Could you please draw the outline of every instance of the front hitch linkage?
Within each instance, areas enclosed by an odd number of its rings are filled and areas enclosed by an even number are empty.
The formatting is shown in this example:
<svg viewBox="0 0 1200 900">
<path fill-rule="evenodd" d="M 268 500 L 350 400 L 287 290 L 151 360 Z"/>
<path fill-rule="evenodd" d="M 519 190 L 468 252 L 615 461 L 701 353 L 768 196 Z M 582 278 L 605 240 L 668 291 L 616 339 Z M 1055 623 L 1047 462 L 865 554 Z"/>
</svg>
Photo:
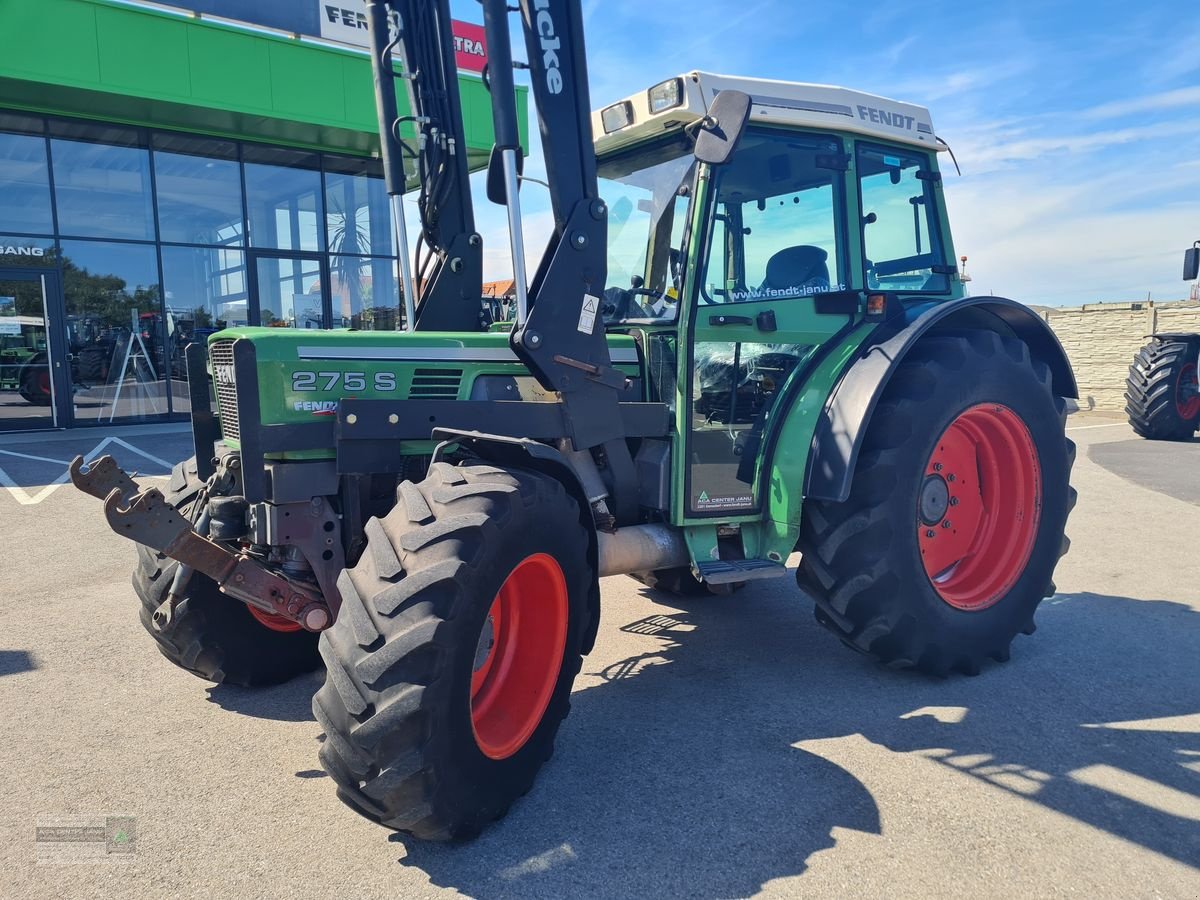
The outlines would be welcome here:
<svg viewBox="0 0 1200 900">
<path fill-rule="evenodd" d="M 120 469 L 111 457 L 106 456 L 94 462 L 83 472 L 83 457 L 75 457 L 69 469 L 71 479 L 77 488 L 104 501 L 105 514 L 111 528 L 118 534 L 152 548 L 213 579 L 222 591 L 261 610 L 295 621 L 309 631 L 321 631 L 332 623 L 331 612 L 323 597 L 311 587 L 291 580 L 270 570 L 245 553 L 235 553 L 197 533 L 190 521 L 154 487 L 139 491 L 136 483 Z"/>
</svg>

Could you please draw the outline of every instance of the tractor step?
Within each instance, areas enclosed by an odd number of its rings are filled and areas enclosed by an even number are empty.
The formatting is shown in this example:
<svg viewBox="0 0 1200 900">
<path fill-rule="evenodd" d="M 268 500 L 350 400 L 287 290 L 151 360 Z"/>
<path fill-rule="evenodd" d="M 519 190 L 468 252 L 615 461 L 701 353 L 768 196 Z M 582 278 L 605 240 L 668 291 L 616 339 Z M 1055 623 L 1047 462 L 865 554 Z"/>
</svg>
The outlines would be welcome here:
<svg viewBox="0 0 1200 900">
<path fill-rule="evenodd" d="M 701 580 L 711 584 L 726 584 L 778 577 L 785 575 L 787 570 L 785 565 L 767 560 L 722 560 L 706 561 L 697 563 Z"/>
</svg>

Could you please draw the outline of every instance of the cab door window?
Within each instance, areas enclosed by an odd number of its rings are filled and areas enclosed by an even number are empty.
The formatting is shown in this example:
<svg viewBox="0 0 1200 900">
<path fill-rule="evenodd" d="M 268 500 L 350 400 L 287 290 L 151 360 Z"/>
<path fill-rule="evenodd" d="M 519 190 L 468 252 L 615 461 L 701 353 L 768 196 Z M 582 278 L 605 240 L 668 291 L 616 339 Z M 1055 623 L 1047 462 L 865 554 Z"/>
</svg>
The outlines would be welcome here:
<svg viewBox="0 0 1200 900">
<path fill-rule="evenodd" d="M 750 133 L 744 139 L 734 160 L 719 172 L 715 223 L 708 248 L 706 272 L 702 285 L 702 301 L 707 304 L 796 299 L 845 288 L 838 238 L 842 172 L 845 166 L 839 141 L 817 137 Z"/>
<path fill-rule="evenodd" d="M 902 292 L 944 292 L 950 289 L 949 273 L 938 226 L 938 196 L 935 190 L 937 176 L 925 154 L 859 144 L 857 151 L 857 170 L 860 184 L 866 284 L 868 289 Z"/>
</svg>

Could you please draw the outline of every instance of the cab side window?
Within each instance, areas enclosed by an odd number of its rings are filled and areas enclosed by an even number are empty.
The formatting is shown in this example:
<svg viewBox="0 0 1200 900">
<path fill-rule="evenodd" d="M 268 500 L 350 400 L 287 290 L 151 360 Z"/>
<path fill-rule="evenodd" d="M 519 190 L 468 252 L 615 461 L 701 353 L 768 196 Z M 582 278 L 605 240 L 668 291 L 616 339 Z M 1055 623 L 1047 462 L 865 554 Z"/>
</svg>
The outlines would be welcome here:
<svg viewBox="0 0 1200 900">
<path fill-rule="evenodd" d="M 748 132 L 732 162 L 718 172 L 717 213 L 710 240 L 700 299 L 706 304 L 801 298 L 844 288 L 839 240 L 841 197 L 841 144 L 838 140 L 779 133 Z"/>
<path fill-rule="evenodd" d="M 951 286 L 938 224 L 935 179 L 928 157 L 923 154 L 859 144 L 857 151 L 857 169 L 860 185 L 866 285 L 868 289 L 903 292 L 946 292 Z"/>
</svg>

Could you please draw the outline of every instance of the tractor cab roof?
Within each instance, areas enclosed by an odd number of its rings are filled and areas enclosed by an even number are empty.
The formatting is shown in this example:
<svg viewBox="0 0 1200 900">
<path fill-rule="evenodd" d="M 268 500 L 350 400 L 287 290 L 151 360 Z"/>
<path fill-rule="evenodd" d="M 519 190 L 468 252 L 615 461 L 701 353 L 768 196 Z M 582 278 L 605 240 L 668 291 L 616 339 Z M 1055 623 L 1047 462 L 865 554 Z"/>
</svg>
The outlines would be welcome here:
<svg viewBox="0 0 1200 900">
<path fill-rule="evenodd" d="M 728 89 L 741 91 L 752 97 L 751 122 L 852 132 L 923 147 L 939 149 L 928 108 L 841 87 L 730 76 L 693 71 L 663 82 L 591 114 L 596 153 L 601 154 L 674 130 L 703 117 L 717 92 Z"/>
</svg>

